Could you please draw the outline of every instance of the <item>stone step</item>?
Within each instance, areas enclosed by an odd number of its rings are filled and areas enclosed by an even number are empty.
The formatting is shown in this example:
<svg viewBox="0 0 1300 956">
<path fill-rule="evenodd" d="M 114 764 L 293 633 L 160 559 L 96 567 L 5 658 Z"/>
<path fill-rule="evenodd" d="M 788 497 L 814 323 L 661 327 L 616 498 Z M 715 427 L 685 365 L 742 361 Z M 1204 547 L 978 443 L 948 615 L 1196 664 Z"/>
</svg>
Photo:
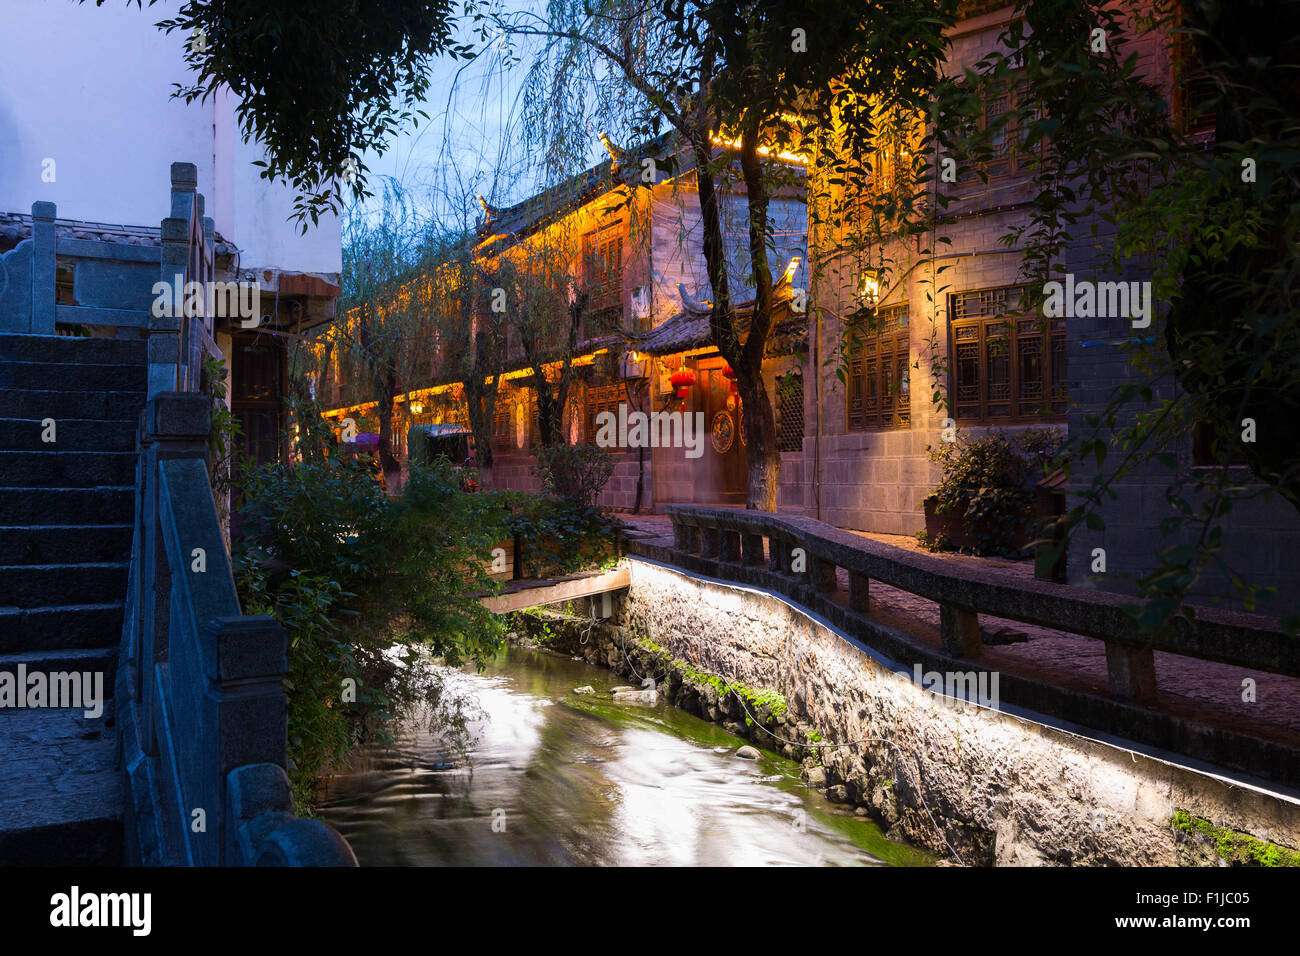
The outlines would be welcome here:
<svg viewBox="0 0 1300 956">
<path fill-rule="evenodd" d="M 63 451 L 100 451 L 105 452 L 134 451 L 137 420 L 125 421 L 105 421 L 94 419 L 56 418 L 54 431 L 55 443 L 44 442 L 42 437 L 47 431 L 41 419 L 0 417 L 0 449 L 11 450 L 47 451 L 55 449 Z"/>
<path fill-rule="evenodd" d="M 98 604 L 54 605 L 37 608 L 0 607 L 0 653 L 17 653 L 39 650 L 43 653 L 79 648 L 117 648 L 121 638 L 124 609 L 122 600 Z"/>
<path fill-rule="evenodd" d="M 0 362 L 26 362 L 92 364 L 123 364 L 144 366 L 147 361 L 147 342 L 138 338 L 94 338 L 21 334 L 0 334 Z"/>
<path fill-rule="evenodd" d="M 110 486 L 91 488 L 31 488 L 30 487 L 0 487 L 0 525 L 63 525 L 76 524 L 97 525 L 130 523 L 134 516 L 134 488 Z"/>
<path fill-rule="evenodd" d="M 72 391 L 95 390 L 111 390 L 144 393 L 147 386 L 147 368 L 142 364 L 67 364 L 51 362 L 0 362 L 0 387 L 22 389 Z"/>
<path fill-rule="evenodd" d="M 27 671 L 103 673 L 103 712 L 97 717 L 86 717 L 84 704 L 79 708 L 0 708 L 0 764 L 5 776 L 5 786 L 0 789 L 0 865 L 59 866 L 114 866 L 123 863 L 123 787 L 118 763 L 119 747 L 113 712 L 111 672 L 116 660 L 115 648 L 99 651 L 71 650 L 59 653 L 0 655 L 0 670 L 15 673 L 19 664 L 26 664 Z"/>
<path fill-rule="evenodd" d="M 118 660 L 118 646 L 87 648 L 83 647 L 0 652 L 0 672 L 16 673 L 19 665 L 24 665 L 28 674 L 41 671 L 47 674 L 57 672 L 86 672 L 103 674 L 103 688 L 105 699 L 112 695 Z"/>
<path fill-rule="evenodd" d="M 90 526 L 82 525 L 34 525 L 0 526 L 0 565 L 11 565 L 119 562 L 129 560 L 133 526 L 128 524 Z"/>
<path fill-rule="evenodd" d="M 0 450 L 0 486 L 26 486 L 34 488 L 67 487 L 122 486 L 134 484 L 137 456 L 134 452 L 59 451 L 56 444 L 46 444 L 45 451 L 20 451 Z"/>
<path fill-rule="evenodd" d="M 36 389 L 0 388 L 0 417 L 35 419 L 85 418 L 136 422 L 145 402 L 145 393 L 112 390 L 72 391 L 52 391 Z"/>
<path fill-rule="evenodd" d="M 129 564 L 124 562 L 106 562 L 104 563 L 0 566 L 0 589 L 7 606 L 22 608 L 48 607 L 72 594 L 83 603 L 107 603 L 125 600 Z"/>
</svg>

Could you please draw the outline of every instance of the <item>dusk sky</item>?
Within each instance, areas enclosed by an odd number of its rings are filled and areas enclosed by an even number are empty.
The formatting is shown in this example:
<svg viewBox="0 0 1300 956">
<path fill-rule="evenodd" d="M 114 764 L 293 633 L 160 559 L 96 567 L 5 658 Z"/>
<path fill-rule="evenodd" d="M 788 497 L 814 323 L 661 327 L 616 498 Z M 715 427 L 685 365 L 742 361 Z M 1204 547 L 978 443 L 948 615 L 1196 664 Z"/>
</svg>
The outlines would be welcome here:
<svg viewBox="0 0 1300 956">
<path fill-rule="evenodd" d="M 442 58 L 432 62 L 429 94 L 420 106 L 431 118 L 417 127 L 404 129 L 381 157 L 369 151 L 363 155 L 377 196 L 366 207 L 378 208 L 381 177 L 393 177 L 423 212 L 433 212 L 443 219 L 454 219 L 456 204 L 448 197 L 481 194 L 498 206 L 520 201 L 541 187 L 542 171 L 525 156 L 522 123 L 522 86 L 538 41 L 513 40 L 516 60 L 507 66 L 500 45 L 494 45 L 471 61 Z M 605 155 L 594 129 L 586 161 L 597 162 Z M 462 38 L 479 46 L 479 39 L 463 30 Z M 536 4 L 514 2 L 511 9 L 526 9 Z"/>
</svg>

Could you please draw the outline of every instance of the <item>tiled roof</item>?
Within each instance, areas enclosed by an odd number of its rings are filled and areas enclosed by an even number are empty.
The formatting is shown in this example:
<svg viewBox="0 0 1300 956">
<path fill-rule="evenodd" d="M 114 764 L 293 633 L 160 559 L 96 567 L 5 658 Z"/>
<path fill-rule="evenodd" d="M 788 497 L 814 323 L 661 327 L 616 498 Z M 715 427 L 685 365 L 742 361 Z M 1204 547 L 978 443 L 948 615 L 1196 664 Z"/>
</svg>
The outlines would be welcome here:
<svg viewBox="0 0 1300 956">
<path fill-rule="evenodd" d="M 56 218 L 54 221 L 57 239 L 79 239 L 144 246 L 161 246 L 161 226 L 142 226 L 119 224 L 111 224 Z M 32 218 L 30 214 L 0 212 L 0 248 L 8 249 L 32 235 Z M 220 256 L 233 254 L 236 250 L 234 246 L 226 242 L 219 233 L 214 236 L 215 253 Z"/>
<path fill-rule="evenodd" d="M 668 355 L 710 345 L 712 341 L 709 319 L 710 313 L 685 308 L 670 317 L 632 345 L 637 350 L 652 355 Z M 767 347 L 768 354 L 788 354 L 806 342 L 807 323 L 806 314 L 791 311 L 791 295 L 779 295 L 774 303 L 774 320 Z M 737 304 L 736 309 L 739 329 L 742 335 L 747 333 L 753 312 L 754 300 L 750 299 Z"/>
<path fill-rule="evenodd" d="M 485 242 L 492 236 L 511 240 L 521 238 L 580 207 L 620 183 L 629 183 L 641 175 L 640 157 L 649 156 L 660 157 L 676 148 L 673 134 L 663 134 L 632 149 L 615 149 L 622 160 L 618 162 L 612 157 L 580 173 L 513 206 L 502 208 L 486 205 L 487 218 L 476 228 L 480 239 Z"/>
</svg>

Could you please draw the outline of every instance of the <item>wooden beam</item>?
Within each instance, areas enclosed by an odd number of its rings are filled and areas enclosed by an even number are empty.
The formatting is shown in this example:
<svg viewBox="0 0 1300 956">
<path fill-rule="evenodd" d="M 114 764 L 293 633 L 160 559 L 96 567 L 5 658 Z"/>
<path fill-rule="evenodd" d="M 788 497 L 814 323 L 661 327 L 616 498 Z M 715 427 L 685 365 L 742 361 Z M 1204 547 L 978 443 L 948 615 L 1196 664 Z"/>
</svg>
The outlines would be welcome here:
<svg viewBox="0 0 1300 956">
<path fill-rule="evenodd" d="M 630 586 L 630 572 L 626 566 L 605 572 L 592 572 L 584 575 L 558 579 L 519 582 L 520 586 L 512 586 L 506 591 L 498 595 L 480 599 L 483 606 L 493 613 L 502 614 L 534 607 L 558 603 L 624 588 Z"/>
</svg>

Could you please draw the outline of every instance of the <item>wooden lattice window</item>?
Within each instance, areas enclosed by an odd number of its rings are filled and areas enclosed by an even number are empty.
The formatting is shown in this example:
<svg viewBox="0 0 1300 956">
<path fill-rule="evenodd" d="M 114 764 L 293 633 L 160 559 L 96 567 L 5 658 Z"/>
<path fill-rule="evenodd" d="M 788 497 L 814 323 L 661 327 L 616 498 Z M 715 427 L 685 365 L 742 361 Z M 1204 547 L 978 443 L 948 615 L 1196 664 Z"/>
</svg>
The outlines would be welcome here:
<svg viewBox="0 0 1300 956">
<path fill-rule="evenodd" d="M 1173 114 L 1180 129 L 1185 135 L 1198 137 L 1213 135 L 1216 129 L 1216 114 L 1212 104 L 1218 95 L 1214 82 L 1202 65 L 1196 51 L 1193 37 L 1185 33 L 1176 34 L 1172 50 Z"/>
<path fill-rule="evenodd" d="M 589 388 L 586 394 L 584 428 L 584 442 L 594 445 L 599 428 L 596 421 L 598 415 L 602 412 L 611 412 L 617 417 L 619 405 L 626 401 L 623 385 L 610 385 Z"/>
<path fill-rule="evenodd" d="M 851 329 L 847 399 L 847 422 L 849 430 L 863 430 L 907 427 L 910 422 L 909 371 L 910 364 L 908 307 L 905 303 L 881 308 L 877 311 L 875 324 L 863 323 Z"/>
<path fill-rule="evenodd" d="M 988 132 L 987 145 L 990 153 L 982 163 L 961 162 L 960 183 L 979 182 L 977 171 L 982 168 L 990 180 L 1008 177 L 1027 175 L 1033 167 L 1051 154 L 1051 144 L 1044 136 L 1027 149 L 1024 144 L 1030 133 L 1030 125 L 1045 117 L 1043 109 L 1030 101 L 1026 83 L 1017 83 L 993 88 L 985 92 L 983 116 L 977 121 L 980 129 Z M 1019 111 L 1004 122 L 999 118 L 1010 111 Z"/>
<path fill-rule="evenodd" d="M 513 412 L 514 404 L 510 397 L 504 394 L 498 394 L 494 411 L 492 430 L 492 441 L 495 446 L 506 447 L 513 444 Z"/>
<path fill-rule="evenodd" d="M 951 336 L 952 401 L 955 420 L 965 423 L 994 423 L 1064 417 L 1067 408 L 1065 319 L 1046 320 L 1023 310 L 1024 286 L 955 293 L 950 296 Z"/>
<path fill-rule="evenodd" d="M 804 425 L 804 404 L 803 375 L 796 370 L 778 377 L 776 382 L 777 400 L 776 415 L 777 443 L 779 452 L 799 452 L 803 451 Z"/>
<path fill-rule="evenodd" d="M 588 310 L 588 334 L 606 330 L 623 328 L 623 236 L 614 227 L 586 235 L 584 242 L 584 256 L 586 267 L 586 283 L 589 295 Z"/>
</svg>

